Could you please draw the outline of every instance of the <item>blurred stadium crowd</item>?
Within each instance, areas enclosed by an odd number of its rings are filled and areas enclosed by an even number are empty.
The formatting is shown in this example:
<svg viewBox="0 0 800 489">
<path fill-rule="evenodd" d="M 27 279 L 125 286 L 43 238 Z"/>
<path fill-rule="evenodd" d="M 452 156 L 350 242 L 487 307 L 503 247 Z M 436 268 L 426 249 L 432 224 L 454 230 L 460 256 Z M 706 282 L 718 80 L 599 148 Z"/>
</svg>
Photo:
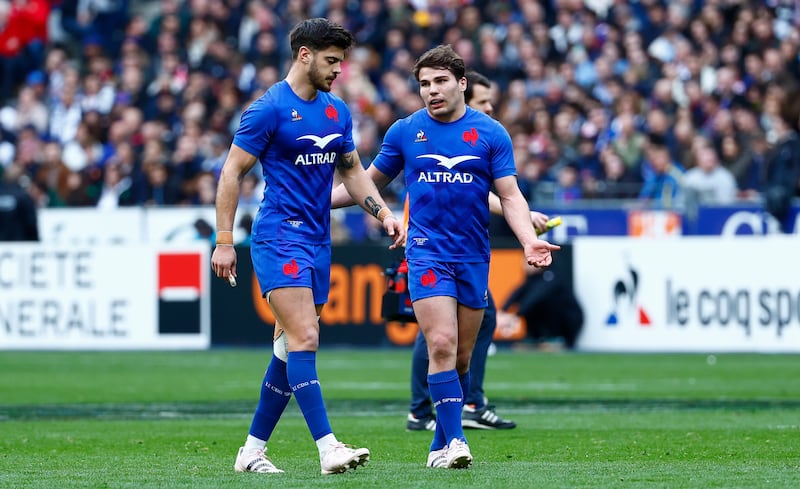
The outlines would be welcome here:
<svg viewBox="0 0 800 489">
<path fill-rule="evenodd" d="M 712 204 L 759 198 L 764 188 L 767 156 L 780 136 L 775 126 L 800 76 L 800 15 L 793 1 L 701 0 L 478 0 L 160 0 L 0 0 L 0 173 L 26 188 L 40 207 L 213 205 L 217 177 L 243 108 L 284 76 L 291 58 L 287 31 L 303 17 L 325 16 L 349 28 L 358 38 L 333 89 L 351 106 L 358 149 L 366 163 L 378 153 L 383 133 L 393 121 L 422 107 L 411 71 L 417 55 L 440 43 L 452 44 L 470 66 L 495 82 L 495 115 L 512 134 L 522 190 L 533 206 L 591 199 L 637 199 L 664 207 L 679 206 L 687 197 Z M 262 184 L 260 172 L 252 172 L 243 184 L 242 205 L 258 204 Z M 387 201 L 397 203 L 403 198 L 402 181 L 387 188 Z"/>
</svg>

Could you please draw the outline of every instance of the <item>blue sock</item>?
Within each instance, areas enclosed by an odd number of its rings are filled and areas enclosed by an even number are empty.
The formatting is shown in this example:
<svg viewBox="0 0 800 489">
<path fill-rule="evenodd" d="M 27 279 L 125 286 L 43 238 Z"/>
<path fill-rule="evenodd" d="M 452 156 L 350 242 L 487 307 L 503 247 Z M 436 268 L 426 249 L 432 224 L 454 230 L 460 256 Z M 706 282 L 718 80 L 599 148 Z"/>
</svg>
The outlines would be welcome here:
<svg viewBox="0 0 800 489">
<path fill-rule="evenodd" d="M 287 364 L 273 355 L 271 362 L 265 374 L 262 384 L 260 398 L 250 428 L 249 434 L 261 440 L 268 441 L 291 397 L 291 392 L 286 374 Z"/>
<path fill-rule="evenodd" d="M 469 391 L 470 387 L 471 375 L 470 371 L 467 371 L 466 373 L 459 376 L 459 382 L 461 386 L 464 396 L 463 396 L 461 405 L 462 409 L 466 401 L 466 395 Z"/>
<path fill-rule="evenodd" d="M 437 413 L 437 431 L 434 435 L 434 442 L 438 442 L 437 436 L 440 425 L 444 435 L 445 445 L 454 438 L 465 440 L 461 423 L 461 414 L 463 402 L 463 394 L 457 372 L 453 370 L 428 375 L 428 380 L 431 397 Z"/>
<path fill-rule="evenodd" d="M 448 443 L 442 424 L 437 422 L 433 440 L 430 451 L 438 450 L 444 448 Z M 467 392 L 470 384 L 470 372 L 459 376 L 459 382 L 463 392 Z M 463 400 L 466 399 L 462 397 L 462 409 L 464 404 Z"/>
<path fill-rule="evenodd" d="M 433 440 L 430 447 L 430 451 L 440 450 L 445 447 L 448 443 L 445 435 L 442 423 L 441 424 L 437 418 L 436 425 Z"/>
<path fill-rule="evenodd" d="M 332 432 L 328 419 L 316 370 L 316 352 L 311 351 L 288 352 L 287 373 L 288 382 L 302 412 L 312 436 L 315 441 Z"/>
</svg>

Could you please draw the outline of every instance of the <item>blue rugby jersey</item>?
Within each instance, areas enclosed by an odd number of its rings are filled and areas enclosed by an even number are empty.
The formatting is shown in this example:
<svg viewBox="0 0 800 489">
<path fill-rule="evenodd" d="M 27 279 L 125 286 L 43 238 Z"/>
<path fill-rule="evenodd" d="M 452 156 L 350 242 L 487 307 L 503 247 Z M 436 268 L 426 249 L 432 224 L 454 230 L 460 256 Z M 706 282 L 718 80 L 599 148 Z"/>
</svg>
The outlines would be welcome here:
<svg viewBox="0 0 800 489">
<path fill-rule="evenodd" d="M 331 93 L 319 91 L 313 101 L 305 101 L 296 95 L 284 79 L 272 87 L 243 112 L 240 125 L 232 142 L 259 159 L 266 185 L 264 195 L 253 225 L 253 241 L 276 240 L 300 241 L 312 244 L 330 244 L 330 198 L 334 173 L 339 155 L 355 150 L 352 134 L 352 118 L 346 103 Z"/>
<path fill-rule="evenodd" d="M 490 255 L 488 226 L 489 222 L 488 194 L 493 180 L 516 174 L 511 139 L 506 130 L 495 120 L 483 113 L 468 107 L 464 116 L 456 122 L 444 123 L 434 120 L 424 108 L 394 123 L 387 132 L 379 154 L 373 163 L 380 171 L 393 178 L 404 170 L 409 199 L 409 223 L 406 256 L 410 259 L 429 259 L 443 261 L 488 262 Z"/>
</svg>

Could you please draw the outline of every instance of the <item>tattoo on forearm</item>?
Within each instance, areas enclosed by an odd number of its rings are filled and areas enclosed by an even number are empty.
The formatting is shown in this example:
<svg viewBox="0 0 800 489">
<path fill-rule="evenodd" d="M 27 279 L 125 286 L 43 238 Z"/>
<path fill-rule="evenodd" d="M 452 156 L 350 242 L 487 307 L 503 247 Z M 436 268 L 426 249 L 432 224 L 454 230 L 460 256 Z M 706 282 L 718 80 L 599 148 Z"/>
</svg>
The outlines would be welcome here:
<svg viewBox="0 0 800 489">
<path fill-rule="evenodd" d="M 342 169 L 348 169 L 352 168 L 355 164 L 355 160 L 351 152 L 346 154 L 341 154 L 337 166 Z"/>
<path fill-rule="evenodd" d="M 372 196 L 368 196 L 364 202 L 366 207 L 373 216 L 377 217 L 378 214 L 382 207 L 375 200 Z"/>
</svg>

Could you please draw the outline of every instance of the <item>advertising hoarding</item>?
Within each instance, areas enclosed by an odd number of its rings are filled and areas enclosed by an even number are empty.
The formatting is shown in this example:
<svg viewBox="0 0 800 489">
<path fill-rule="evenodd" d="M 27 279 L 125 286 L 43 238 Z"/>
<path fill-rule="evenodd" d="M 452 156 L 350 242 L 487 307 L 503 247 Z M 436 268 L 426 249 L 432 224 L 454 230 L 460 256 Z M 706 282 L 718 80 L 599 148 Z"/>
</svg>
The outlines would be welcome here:
<svg viewBox="0 0 800 489">
<path fill-rule="evenodd" d="M 16 244 L 6 243 L 0 250 L 0 349 L 87 349 L 201 349 L 210 346 L 209 249 L 204 243 L 177 247 L 159 246 L 56 246 L 33 243 Z"/>
<path fill-rule="evenodd" d="M 578 349 L 596 351 L 783 352 L 800 352 L 800 261 L 796 257 L 800 244 L 796 238 L 788 236 L 734 238 L 685 237 L 678 239 L 582 238 L 574 241 L 574 288 L 586 314 L 583 332 L 578 341 Z"/>
</svg>

